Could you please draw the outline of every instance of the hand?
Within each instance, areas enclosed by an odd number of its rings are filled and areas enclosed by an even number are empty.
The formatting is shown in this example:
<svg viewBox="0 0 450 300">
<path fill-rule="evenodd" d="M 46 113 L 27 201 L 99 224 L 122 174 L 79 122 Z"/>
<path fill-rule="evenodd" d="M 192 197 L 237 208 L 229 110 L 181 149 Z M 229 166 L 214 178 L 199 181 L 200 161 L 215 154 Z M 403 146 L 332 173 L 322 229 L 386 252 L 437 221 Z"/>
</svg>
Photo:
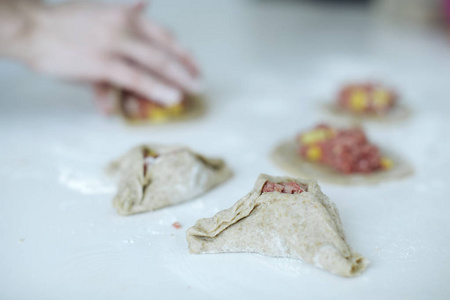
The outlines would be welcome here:
<svg viewBox="0 0 450 300">
<path fill-rule="evenodd" d="M 35 24 L 29 36 L 29 48 L 23 50 L 22 57 L 34 70 L 67 79 L 95 83 L 107 83 L 131 91 L 165 105 L 170 105 L 180 102 L 184 92 L 198 92 L 198 70 L 196 64 L 186 51 L 180 46 L 166 30 L 146 19 L 141 14 L 145 6 L 141 3 L 130 6 L 85 2 L 71 2 L 59 5 L 45 7 L 35 14 Z"/>
</svg>

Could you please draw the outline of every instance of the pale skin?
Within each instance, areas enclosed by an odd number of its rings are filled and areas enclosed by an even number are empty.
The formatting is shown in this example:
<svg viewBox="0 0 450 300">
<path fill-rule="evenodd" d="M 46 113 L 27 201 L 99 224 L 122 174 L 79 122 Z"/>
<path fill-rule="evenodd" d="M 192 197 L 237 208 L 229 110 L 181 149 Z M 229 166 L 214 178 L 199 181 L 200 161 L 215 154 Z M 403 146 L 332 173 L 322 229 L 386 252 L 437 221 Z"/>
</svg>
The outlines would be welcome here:
<svg viewBox="0 0 450 300">
<path fill-rule="evenodd" d="M 105 84 L 125 89 L 164 105 L 172 105 L 181 101 L 183 93 L 196 93 L 199 89 L 197 64 L 184 48 L 180 46 L 167 30 L 142 16 L 145 4 L 141 2 L 130 4 L 110 4 L 83 1 L 71 2 L 50 6 L 38 0 L 0 0 L 0 56 L 8 57 L 22 62 L 36 71 L 68 80 L 85 82 L 95 85 L 102 109 L 109 110 L 105 90 Z"/>
</svg>

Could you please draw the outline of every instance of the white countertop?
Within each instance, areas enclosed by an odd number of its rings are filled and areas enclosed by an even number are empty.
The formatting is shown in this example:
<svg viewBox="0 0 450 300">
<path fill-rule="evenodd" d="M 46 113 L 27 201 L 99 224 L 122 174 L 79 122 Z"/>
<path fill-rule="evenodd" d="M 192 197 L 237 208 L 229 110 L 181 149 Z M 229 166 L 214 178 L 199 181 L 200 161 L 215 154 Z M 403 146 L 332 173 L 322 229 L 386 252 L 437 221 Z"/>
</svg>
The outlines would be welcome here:
<svg viewBox="0 0 450 300">
<path fill-rule="evenodd" d="M 0 254 L 0 299 L 7 299 L 259 299 L 448 299 L 450 295 L 450 201 L 448 195 L 450 160 L 450 41 L 441 33 L 430 29 L 388 24 L 361 8 L 344 9 L 293 2 L 259 1 L 165 1 L 159 0 L 151 14 L 172 27 L 192 50 L 202 65 L 208 89 L 209 113 L 201 119 L 161 126 L 131 127 L 116 118 L 107 118 L 96 113 L 89 89 L 37 76 L 9 62 L 0 62 Z M 398 88 L 415 114 L 408 121 L 391 125 L 368 124 L 367 131 L 372 139 L 404 155 L 415 166 L 416 174 L 404 180 L 377 185 L 350 187 L 321 184 L 323 191 L 337 204 L 350 245 L 371 261 L 369 268 L 358 278 L 341 278 L 298 261 L 251 254 L 189 255 L 184 231 L 199 218 L 211 216 L 218 211 L 229 207 L 249 191 L 259 173 L 284 174 L 269 159 L 269 153 L 277 143 L 326 118 L 319 108 L 320 101 L 330 98 L 343 81 L 362 78 L 380 79 Z M 183 143 L 202 153 L 225 158 L 236 173 L 232 180 L 192 202 L 130 217 L 118 216 L 110 203 L 116 187 L 102 172 L 108 161 L 141 142 Z M 170 225 L 177 220 L 183 228 L 176 230 Z"/>
</svg>

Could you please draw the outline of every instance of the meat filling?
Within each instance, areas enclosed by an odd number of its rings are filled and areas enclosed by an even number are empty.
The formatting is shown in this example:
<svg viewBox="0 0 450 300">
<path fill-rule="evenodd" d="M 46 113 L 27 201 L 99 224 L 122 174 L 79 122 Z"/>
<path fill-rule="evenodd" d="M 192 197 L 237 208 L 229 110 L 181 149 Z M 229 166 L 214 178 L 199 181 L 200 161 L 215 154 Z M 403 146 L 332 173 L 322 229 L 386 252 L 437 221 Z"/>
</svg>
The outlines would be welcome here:
<svg viewBox="0 0 450 300">
<path fill-rule="evenodd" d="M 302 133 L 299 137 L 299 152 L 301 156 L 309 160 L 327 165 L 340 172 L 345 174 L 354 173 L 370 173 L 382 169 L 389 169 L 392 165 L 392 161 L 387 158 L 382 157 L 379 148 L 369 142 L 364 132 L 360 128 L 344 129 L 336 129 L 326 125 L 319 125 L 312 130 Z"/>
<path fill-rule="evenodd" d="M 343 109 L 353 113 L 370 114 L 385 114 L 395 106 L 398 100 L 398 97 L 394 90 L 375 84 L 367 83 L 365 84 L 352 84 L 343 87 L 338 96 L 337 101 L 338 106 Z"/>
<path fill-rule="evenodd" d="M 262 189 L 262 193 L 269 192 L 277 192 L 291 194 L 299 194 L 307 190 L 307 188 L 295 182 L 291 182 L 275 183 L 267 181 L 264 185 Z"/>
<path fill-rule="evenodd" d="M 165 119 L 180 115 L 184 111 L 185 105 L 185 101 L 182 101 L 181 103 L 170 106 L 163 106 L 159 104 L 148 99 L 145 99 L 124 91 L 121 97 L 121 102 L 120 104 L 124 113 L 127 118 L 138 120 L 165 120 Z"/>
</svg>

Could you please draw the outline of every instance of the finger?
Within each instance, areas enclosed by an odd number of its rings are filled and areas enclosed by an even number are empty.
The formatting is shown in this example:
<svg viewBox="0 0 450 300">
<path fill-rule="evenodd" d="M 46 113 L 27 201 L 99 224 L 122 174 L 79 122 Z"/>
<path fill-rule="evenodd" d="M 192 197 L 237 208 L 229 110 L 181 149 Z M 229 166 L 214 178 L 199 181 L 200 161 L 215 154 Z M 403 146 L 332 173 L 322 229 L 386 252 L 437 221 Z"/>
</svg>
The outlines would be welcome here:
<svg viewBox="0 0 450 300">
<path fill-rule="evenodd" d="M 140 14 L 147 8 L 148 4 L 148 2 L 146 1 L 136 1 L 132 6 L 132 13 L 136 14 L 136 15 Z"/>
<path fill-rule="evenodd" d="M 138 1 L 131 7 L 129 17 L 131 22 L 139 34 L 146 39 L 155 43 L 160 48 L 165 50 L 176 58 L 182 63 L 183 63 L 190 73 L 194 76 L 199 76 L 199 69 L 192 56 L 177 43 L 171 33 L 166 29 L 153 22 L 150 21 L 141 15 L 148 5 L 147 1 Z"/>
<path fill-rule="evenodd" d="M 117 109 L 117 94 L 111 86 L 107 84 L 103 83 L 96 83 L 93 87 L 95 97 L 94 98 L 97 105 L 101 112 L 105 113 L 106 115 L 110 115 L 116 113 Z"/>
<path fill-rule="evenodd" d="M 134 21 L 137 31 L 145 38 L 153 42 L 161 48 L 165 50 L 169 53 L 174 56 L 182 63 L 183 63 L 190 73 L 195 76 L 198 76 L 199 72 L 199 69 L 197 64 L 190 54 L 182 47 L 178 44 L 171 33 L 167 30 L 155 23 L 139 15 Z"/>
<path fill-rule="evenodd" d="M 103 76 L 104 80 L 114 85 L 125 89 L 164 105 L 173 105 L 179 103 L 182 99 L 182 95 L 181 91 L 173 87 L 167 85 L 155 77 L 140 69 L 132 66 L 124 61 L 116 59 L 109 63 L 105 73 Z"/>
<path fill-rule="evenodd" d="M 189 52 L 180 45 L 175 39 L 172 33 L 166 29 L 151 21 L 142 17 L 137 20 L 138 22 L 139 32 L 146 38 L 152 41 L 160 47 L 168 51 L 172 55 L 182 62 L 188 69 L 192 75 L 197 76 L 199 75 L 199 69 L 198 65 Z"/>
<path fill-rule="evenodd" d="M 149 69 L 153 72 L 167 80 L 187 92 L 196 93 L 199 89 L 199 82 L 194 77 L 190 75 L 186 68 L 160 50 L 153 46 L 135 39 L 131 39 L 122 43 L 119 47 L 118 52 L 127 58 Z"/>
</svg>

